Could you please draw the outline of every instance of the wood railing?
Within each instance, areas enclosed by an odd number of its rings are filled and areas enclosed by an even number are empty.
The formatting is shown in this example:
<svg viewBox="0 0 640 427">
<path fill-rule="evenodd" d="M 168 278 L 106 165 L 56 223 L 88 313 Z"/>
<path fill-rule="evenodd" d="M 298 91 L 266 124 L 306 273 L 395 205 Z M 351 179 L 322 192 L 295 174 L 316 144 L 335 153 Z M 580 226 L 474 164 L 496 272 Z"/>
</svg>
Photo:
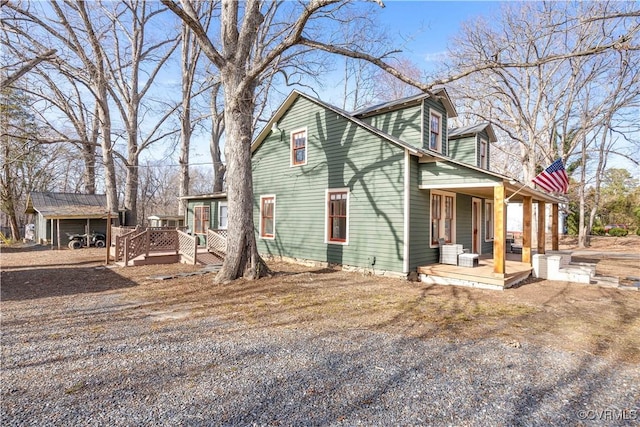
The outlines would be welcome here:
<svg viewBox="0 0 640 427">
<path fill-rule="evenodd" d="M 191 264 L 197 264 L 197 256 L 198 238 L 174 228 L 156 227 L 142 228 L 138 226 L 133 229 L 129 227 L 112 227 L 112 254 L 115 261 L 122 261 L 126 267 L 131 260 L 143 254 L 148 256 L 150 252 L 174 251 Z M 227 230 L 220 229 L 214 230 L 208 229 L 207 234 L 207 250 L 217 256 L 222 258 L 226 255 L 227 243 Z"/>
<path fill-rule="evenodd" d="M 133 236 L 139 229 L 139 227 L 132 228 L 130 227 L 119 227 L 111 226 L 111 234 L 114 260 L 117 262 L 124 259 L 125 249 L 125 243 L 128 237 Z"/>
<path fill-rule="evenodd" d="M 226 255 L 227 247 L 227 230 L 221 229 L 213 230 L 209 229 L 207 232 L 207 250 L 212 253 L 220 257 L 224 257 Z"/>
<path fill-rule="evenodd" d="M 148 255 L 149 253 L 149 232 L 145 230 L 141 232 L 130 237 L 125 237 L 124 254 L 123 261 L 125 266 L 127 266 L 129 261 L 143 254 Z"/>
<path fill-rule="evenodd" d="M 179 230 L 175 230 L 175 234 L 178 240 L 178 253 L 190 263 L 194 265 L 197 263 L 197 252 L 198 240 L 196 236 L 192 236 Z"/>
<path fill-rule="evenodd" d="M 179 239 L 176 229 L 160 228 L 148 228 L 147 230 L 149 234 L 149 250 L 162 251 L 179 251 Z"/>
</svg>

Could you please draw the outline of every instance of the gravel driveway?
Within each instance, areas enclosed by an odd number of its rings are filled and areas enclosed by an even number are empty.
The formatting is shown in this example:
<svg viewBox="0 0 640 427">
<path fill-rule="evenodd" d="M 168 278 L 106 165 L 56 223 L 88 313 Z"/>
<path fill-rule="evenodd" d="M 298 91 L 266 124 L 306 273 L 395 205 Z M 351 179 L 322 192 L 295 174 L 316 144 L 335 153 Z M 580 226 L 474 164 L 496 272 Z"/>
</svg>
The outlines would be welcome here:
<svg viewBox="0 0 640 427">
<path fill-rule="evenodd" d="M 188 311 L 154 312 L 143 303 L 124 299 L 119 291 L 50 297 L 2 303 L 2 425 L 64 426 L 81 425 L 169 425 L 285 425 L 475 425 L 638 425 L 640 421 L 640 368 L 581 353 L 571 353 L 520 343 L 506 343 L 495 338 L 471 341 L 446 338 L 414 338 L 362 329 L 321 332 L 289 325 L 264 327 L 258 320 L 250 324 L 224 321 L 212 316 L 194 316 Z"/>
</svg>

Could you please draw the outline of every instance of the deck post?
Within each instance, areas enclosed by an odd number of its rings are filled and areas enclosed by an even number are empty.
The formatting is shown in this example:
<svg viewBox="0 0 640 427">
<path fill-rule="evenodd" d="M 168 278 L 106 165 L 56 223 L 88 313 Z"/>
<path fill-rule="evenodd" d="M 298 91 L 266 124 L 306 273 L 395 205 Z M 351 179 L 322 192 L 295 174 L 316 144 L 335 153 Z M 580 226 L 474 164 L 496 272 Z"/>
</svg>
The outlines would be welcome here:
<svg viewBox="0 0 640 427">
<path fill-rule="evenodd" d="M 493 250 L 494 264 L 494 273 L 504 275 L 505 271 L 506 244 L 505 237 L 506 219 L 505 196 L 505 187 L 503 183 L 501 185 L 494 187 L 494 246 Z"/>
<path fill-rule="evenodd" d="M 532 196 L 523 196 L 523 237 L 522 246 L 522 262 L 530 264 L 532 263 L 532 253 L 531 249 L 532 241 Z"/>
<path fill-rule="evenodd" d="M 552 218 L 551 225 L 552 247 L 552 251 L 558 251 L 559 247 L 559 241 L 558 220 L 559 212 L 557 203 L 552 203 Z"/>
<path fill-rule="evenodd" d="M 546 232 L 545 228 L 546 222 L 546 205 L 544 201 L 538 201 L 538 219 L 537 242 L 537 254 L 545 254 L 545 250 Z"/>
</svg>

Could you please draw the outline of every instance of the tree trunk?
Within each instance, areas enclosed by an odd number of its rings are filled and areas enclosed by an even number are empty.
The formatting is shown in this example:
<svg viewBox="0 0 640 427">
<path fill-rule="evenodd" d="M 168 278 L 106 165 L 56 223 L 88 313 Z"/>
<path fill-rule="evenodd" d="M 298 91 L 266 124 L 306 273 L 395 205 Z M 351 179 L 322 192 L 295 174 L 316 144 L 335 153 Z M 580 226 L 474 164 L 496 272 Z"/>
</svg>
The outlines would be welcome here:
<svg viewBox="0 0 640 427">
<path fill-rule="evenodd" d="M 226 168 L 222 160 L 222 154 L 220 146 L 222 134 L 224 131 L 224 111 L 221 113 L 218 109 L 218 95 L 221 84 L 217 83 L 212 86 L 210 106 L 211 116 L 211 128 L 210 151 L 213 164 L 214 175 L 213 192 L 222 192 L 224 189 L 224 184 Z"/>
<path fill-rule="evenodd" d="M 119 210 L 117 193 L 115 165 L 113 157 L 111 139 L 111 125 L 109 109 L 106 103 L 107 96 L 106 85 L 106 81 L 98 86 L 98 93 L 100 93 L 100 105 L 99 112 L 102 131 L 101 145 L 102 151 L 102 160 L 104 165 L 105 183 L 105 190 L 108 208 L 112 212 L 116 212 Z"/>
<path fill-rule="evenodd" d="M 254 93 L 255 85 L 248 85 L 247 89 L 238 94 L 233 88 L 238 88 L 242 75 L 233 66 L 220 71 L 224 87 L 229 89 L 225 92 L 225 120 L 227 163 L 228 227 L 228 235 L 234 236 L 228 240 L 227 253 L 221 269 L 215 277 L 215 283 L 225 283 L 242 276 L 249 279 L 256 279 L 268 273 L 268 269 L 260 257 L 257 250 L 253 217 L 253 192 L 251 164 L 251 151 L 252 125 L 254 106 Z"/>
<path fill-rule="evenodd" d="M 96 150 L 94 145 L 90 142 L 85 144 L 80 145 L 81 155 L 83 160 L 84 168 L 82 179 L 84 194 L 95 194 L 96 189 L 95 185 L 96 179 L 95 171 L 96 155 Z"/>
</svg>

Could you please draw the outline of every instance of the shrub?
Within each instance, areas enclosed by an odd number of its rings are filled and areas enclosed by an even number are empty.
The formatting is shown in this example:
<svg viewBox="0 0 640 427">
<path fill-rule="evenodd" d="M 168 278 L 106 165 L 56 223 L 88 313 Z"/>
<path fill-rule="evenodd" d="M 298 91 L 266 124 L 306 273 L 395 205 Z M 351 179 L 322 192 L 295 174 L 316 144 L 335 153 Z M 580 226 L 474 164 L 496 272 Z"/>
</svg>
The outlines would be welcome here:
<svg viewBox="0 0 640 427">
<path fill-rule="evenodd" d="M 600 226 L 593 226 L 591 230 L 591 233 L 592 235 L 603 236 L 605 235 L 605 232 L 604 227 Z"/>
<path fill-rule="evenodd" d="M 622 236 L 627 236 L 628 232 L 626 229 L 618 228 L 614 228 L 610 230 L 609 231 L 608 235 L 613 236 L 619 237 Z"/>
</svg>

